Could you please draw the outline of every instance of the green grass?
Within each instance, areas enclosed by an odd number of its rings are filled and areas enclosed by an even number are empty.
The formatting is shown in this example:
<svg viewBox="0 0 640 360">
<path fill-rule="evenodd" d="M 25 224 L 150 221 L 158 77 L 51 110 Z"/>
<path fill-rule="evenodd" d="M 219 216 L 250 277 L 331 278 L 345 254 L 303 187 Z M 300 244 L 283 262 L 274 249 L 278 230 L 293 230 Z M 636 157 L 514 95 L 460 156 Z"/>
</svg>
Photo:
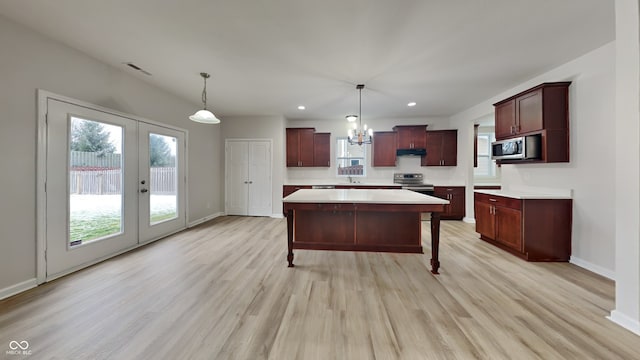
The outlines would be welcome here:
<svg viewBox="0 0 640 360">
<path fill-rule="evenodd" d="M 70 231 L 69 242 L 80 240 L 84 243 L 92 241 L 105 236 L 117 234 L 121 232 L 121 218 L 117 215 L 103 215 L 99 216 L 86 218 L 72 218 L 70 222 Z"/>
<path fill-rule="evenodd" d="M 72 242 L 80 240 L 85 243 L 107 236 L 120 233 L 121 229 L 121 220 L 119 215 L 97 215 L 96 216 L 87 218 L 72 218 L 70 222 L 70 234 L 69 241 Z M 162 211 L 151 214 L 150 222 L 153 224 L 168 220 L 176 217 L 176 211 Z"/>
<path fill-rule="evenodd" d="M 164 210 L 166 211 L 155 212 L 151 213 L 150 218 L 151 225 L 166 220 L 174 218 L 177 216 L 176 212 L 173 210 Z"/>
</svg>

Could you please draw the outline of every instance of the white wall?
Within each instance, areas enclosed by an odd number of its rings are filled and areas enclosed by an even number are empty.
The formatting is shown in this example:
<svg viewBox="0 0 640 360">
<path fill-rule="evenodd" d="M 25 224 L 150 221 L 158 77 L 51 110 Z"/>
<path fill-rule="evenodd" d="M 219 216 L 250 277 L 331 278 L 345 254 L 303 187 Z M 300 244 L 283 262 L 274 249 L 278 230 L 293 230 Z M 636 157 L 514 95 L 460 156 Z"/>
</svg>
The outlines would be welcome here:
<svg viewBox="0 0 640 360">
<path fill-rule="evenodd" d="M 366 177 L 359 181 L 364 182 L 392 182 L 394 172 L 412 172 L 424 174 L 425 182 L 446 185 L 465 185 L 464 179 L 459 167 L 429 167 L 421 166 L 419 157 L 404 156 L 398 157 L 395 167 L 371 167 L 371 145 L 362 145 L 367 147 Z M 335 150 L 337 137 L 347 137 L 348 123 L 345 119 L 317 120 L 290 120 L 287 121 L 287 127 L 313 127 L 318 132 L 331 132 L 331 168 L 286 168 L 285 182 L 292 184 L 299 180 L 311 180 L 331 182 L 346 180 L 338 179 L 336 175 Z M 377 131 L 391 131 L 394 125 L 428 125 L 427 130 L 456 129 L 451 127 L 447 118 L 404 118 L 402 119 L 373 119 L 362 122 Z M 460 162 L 462 154 L 458 153 L 458 161 Z M 460 142 L 460 133 L 458 140 Z"/>
<path fill-rule="evenodd" d="M 517 186 L 568 189 L 573 189 L 572 262 L 609 277 L 613 277 L 615 269 L 615 198 L 612 191 L 614 185 L 616 140 L 614 121 L 615 117 L 615 43 L 612 42 L 570 62 L 521 84 L 452 117 L 452 123 L 462 127 L 493 112 L 493 103 L 544 82 L 572 80 L 569 92 L 570 102 L 570 163 L 505 165 L 501 169 L 501 185 L 506 188 Z M 467 217 L 473 217 L 473 196 L 467 196 Z"/>
<path fill-rule="evenodd" d="M 616 119 L 615 123 L 616 155 L 613 161 L 616 167 L 615 178 L 615 204 L 616 214 L 615 231 L 616 309 L 611 312 L 611 319 L 640 335 L 640 53 L 639 34 L 640 30 L 639 5 L 637 0 L 616 0 Z"/>
<path fill-rule="evenodd" d="M 0 294 L 6 289 L 36 278 L 36 133 L 36 92 L 39 88 L 55 93 L 159 122 L 187 129 L 189 138 L 189 189 L 188 218 L 192 221 L 223 211 L 221 191 L 222 179 L 219 169 L 222 165 L 221 150 L 219 146 L 221 135 L 219 127 L 203 125 L 191 122 L 187 117 L 200 105 L 187 102 L 68 47 L 29 30 L 0 16 L 0 147 L 2 175 L 0 181 Z M 197 76 L 198 69 L 194 69 L 193 76 Z"/>
<path fill-rule="evenodd" d="M 285 161 L 284 153 L 285 121 L 284 117 L 280 116 L 264 116 L 258 117 L 255 116 L 251 117 L 231 117 L 225 118 L 222 122 L 222 137 L 225 139 L 269 139 L 273 140 L 272 147 L 272 200 L 273 216 L 282 217 L 282 191 Z"/>
</svg>

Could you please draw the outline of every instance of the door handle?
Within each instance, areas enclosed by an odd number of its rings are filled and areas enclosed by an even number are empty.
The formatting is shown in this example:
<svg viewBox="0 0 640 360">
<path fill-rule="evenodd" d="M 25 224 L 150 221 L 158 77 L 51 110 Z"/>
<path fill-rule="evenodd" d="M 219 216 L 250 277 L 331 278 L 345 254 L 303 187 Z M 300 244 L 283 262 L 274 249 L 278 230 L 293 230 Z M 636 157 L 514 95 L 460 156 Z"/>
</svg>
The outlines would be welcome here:
<svg viewBox="0 0 640 360">
<path fill-rule="evenodd" d="M 147 193 L 148 191 L 148 189 L 144 188 L 139 191 L 142 193 Z"/>
</svg>

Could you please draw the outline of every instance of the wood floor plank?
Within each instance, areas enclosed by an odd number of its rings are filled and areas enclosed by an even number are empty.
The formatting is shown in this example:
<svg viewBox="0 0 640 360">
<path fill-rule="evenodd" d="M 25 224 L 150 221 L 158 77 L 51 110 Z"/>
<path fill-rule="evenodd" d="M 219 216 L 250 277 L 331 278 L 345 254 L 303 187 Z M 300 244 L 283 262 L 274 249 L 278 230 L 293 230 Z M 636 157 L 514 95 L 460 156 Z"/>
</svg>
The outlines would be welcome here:
<svg viewBox="0 0 640 360">
<path fill-rule="evenodd" d="M 0 344 L 6 345 L 12 340 L 29 340 L 32 359 L 429 359 L 640 359 L 640 338 L 604 318 L 614 306 L 615 283 L 568 263 L 528 263 L 478 239 L 472 225 L 457 221 L 441 221 L 440 276 L 430 274 L 429 222 L 422 223 L 425 254 L 405 254 L 295 250 L 296 268 L 286 267 L 286 223 L 284 219 L 227 216 L 222 217 L 4 300 L 0 301 Z M 6 355 L 0 345 L 0 358 Z"/>
</svg>

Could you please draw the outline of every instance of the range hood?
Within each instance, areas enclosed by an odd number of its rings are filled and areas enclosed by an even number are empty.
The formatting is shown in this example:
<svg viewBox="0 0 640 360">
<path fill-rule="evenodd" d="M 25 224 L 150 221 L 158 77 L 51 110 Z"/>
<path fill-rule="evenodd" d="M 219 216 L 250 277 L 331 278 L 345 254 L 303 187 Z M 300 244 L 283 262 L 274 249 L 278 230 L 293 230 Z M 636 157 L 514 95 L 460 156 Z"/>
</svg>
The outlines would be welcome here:
<svg viewBox="0 0 640 360">
<path fill-rule="evenodd" d="M 422 156 L 426 155 L 426 149 L 397 149 L 396 155 L 399 156 Z"/>
</svg>

